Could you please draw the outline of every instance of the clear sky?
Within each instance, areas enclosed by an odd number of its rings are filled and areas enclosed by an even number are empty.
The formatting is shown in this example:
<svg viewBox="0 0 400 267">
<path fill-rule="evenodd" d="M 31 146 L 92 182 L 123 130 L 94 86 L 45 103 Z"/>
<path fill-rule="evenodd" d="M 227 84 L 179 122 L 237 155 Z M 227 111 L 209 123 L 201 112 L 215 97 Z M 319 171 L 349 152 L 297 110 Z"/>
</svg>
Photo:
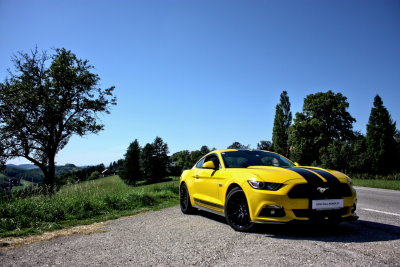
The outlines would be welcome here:
<svg viewBox="0 0 400 267">
<path fill-rule="evenodd" d="M 378 0 L 374 1 L 328 0 L 313 1 L 295 0 L 290 1 L 180 0 L 138 1 L 108 0 L 0 0 L 0 78 L 3 82 L 11 65 L 11 56 L 19 51 L 28 51 L 36 46 L 43 51 L 63 47 L 72 51 L 80 58 L 88 59 L 100 76 L 103 89 L 115 84 L 118 103 L 109 115 L 101 117 L 107 128 L 97 135 L 90 135 L 83 138 L 73 137 L 68 145 L 57 156 L 57 164 L 73 163 L 79 165 L 108 164 L 123 157 L 130 142 L 137 138 L 142 146 L 160 136 L 168 145 L 171 153 L 186 149 L 195 150 L 204 145 L 211 147 L 224 148 L 236 141 L 254 148 L 260 140 L 271 140 L 275 108 L 282 90 L 288 90 L 293 114 L 302 110 L 303 101 L 307 94 L 330 90 L 344 94 L 350 103 L 349 113 L 357 120 L 353 128 L 365 133 L 374 95 L 380 94 L 394 121 L 400 122 L 400 1 Z M 25 160 L 14 160 L 8 163 L 25 163 Z"/>
</svg>

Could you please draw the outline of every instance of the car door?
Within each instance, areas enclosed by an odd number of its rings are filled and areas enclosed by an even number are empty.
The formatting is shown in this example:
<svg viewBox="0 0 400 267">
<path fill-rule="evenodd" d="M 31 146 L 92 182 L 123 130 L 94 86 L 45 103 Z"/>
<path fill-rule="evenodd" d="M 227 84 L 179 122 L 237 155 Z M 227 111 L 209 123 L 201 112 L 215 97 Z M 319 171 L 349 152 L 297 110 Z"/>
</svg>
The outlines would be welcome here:
<svg viewBox="0 0 400 267">
<path fill-rule="evenodd" d="M 201 166 L 206 162 L 211 161 L 214 163 L 215 169 L 203 168 L 197 165 L 193 174 L 194 180 L 193 184 L 195 191 L 194 197 L 197 204 L 202 206 L 211 207 L 216 207 L 221 208 L 218 192 L 219 192 L 219 180 L 223 177 L 220 177 L 221 173 L 221 165 L 218 156 L 215 154 L 211 154 L 206 156 Z"/>
</svg>

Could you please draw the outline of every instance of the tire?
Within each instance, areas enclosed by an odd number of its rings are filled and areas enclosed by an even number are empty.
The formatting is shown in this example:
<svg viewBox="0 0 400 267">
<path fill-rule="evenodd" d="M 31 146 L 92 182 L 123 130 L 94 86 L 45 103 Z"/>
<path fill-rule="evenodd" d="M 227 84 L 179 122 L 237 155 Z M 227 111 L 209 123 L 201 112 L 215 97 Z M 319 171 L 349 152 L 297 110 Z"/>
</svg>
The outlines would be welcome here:
<svg viewBox="0 0 400 267">
<path fill-rule="evenodd" d="M 254 224 L 251 220 L 246 197 L 242 189 L 238 187 L 236 187 L 229 192 L 227 196 L 225 207 L 225 215 L 227 223 L 236 231 L 248 231 L 252 228 Z"/>
<path fill-rule="evenodd" d="M 180 187 L 180 205 L 181 211 L 185 214 L 193 214 L 195 210 L 194 209 L 191 204 L 189 192 L 185 183 L 181 183 L 183 184 Z"/>
</svg>

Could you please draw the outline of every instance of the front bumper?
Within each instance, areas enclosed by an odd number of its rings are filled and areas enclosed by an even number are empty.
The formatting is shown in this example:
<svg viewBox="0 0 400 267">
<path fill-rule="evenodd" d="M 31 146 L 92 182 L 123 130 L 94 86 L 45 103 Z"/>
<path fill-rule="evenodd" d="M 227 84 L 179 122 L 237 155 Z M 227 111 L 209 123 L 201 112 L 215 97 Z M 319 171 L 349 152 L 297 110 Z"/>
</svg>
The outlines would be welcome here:
<svg viewBox="0 0 400 267">
<path fill-rule="evenodd" d="M 313 198 L 291 198 L 288 196 L 290 192 L 296 184 L 291 185 L 286 185 L 278 191 L 271 191 L 254 189 L 249 186 L 245 186 L 244 190 L 248 201 L 251 220 L 256 223 L 278 223 L 301 222 L 317 222 L 330 221 L 334 222 L 349 221 L 353 221 L 359 219 L 355 212 L 356 208 L 356 193 L 353 188 L 349 196 L 341 197 L 343 200 L 343 207 L 338 209 L 326 210 L 316 210 L 311 208 L 311 202 Z"/>
</svg>

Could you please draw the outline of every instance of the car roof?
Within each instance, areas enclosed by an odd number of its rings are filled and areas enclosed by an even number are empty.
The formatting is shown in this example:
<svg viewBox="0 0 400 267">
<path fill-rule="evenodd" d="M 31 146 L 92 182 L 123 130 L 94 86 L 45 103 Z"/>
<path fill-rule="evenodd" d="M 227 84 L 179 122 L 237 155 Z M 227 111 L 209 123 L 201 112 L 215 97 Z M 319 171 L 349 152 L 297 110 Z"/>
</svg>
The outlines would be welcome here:
<svg viewBox="0 0 400 267">
<path fill-rule="evenodd" d="M 223 149 L 221 150 L 215 150 L 208 153 L 209 154 L 216 153 L 220 153 L 234 151 L 257 151 L 270 152 L 270 151 L 255 149 Z"/>
</svg>

